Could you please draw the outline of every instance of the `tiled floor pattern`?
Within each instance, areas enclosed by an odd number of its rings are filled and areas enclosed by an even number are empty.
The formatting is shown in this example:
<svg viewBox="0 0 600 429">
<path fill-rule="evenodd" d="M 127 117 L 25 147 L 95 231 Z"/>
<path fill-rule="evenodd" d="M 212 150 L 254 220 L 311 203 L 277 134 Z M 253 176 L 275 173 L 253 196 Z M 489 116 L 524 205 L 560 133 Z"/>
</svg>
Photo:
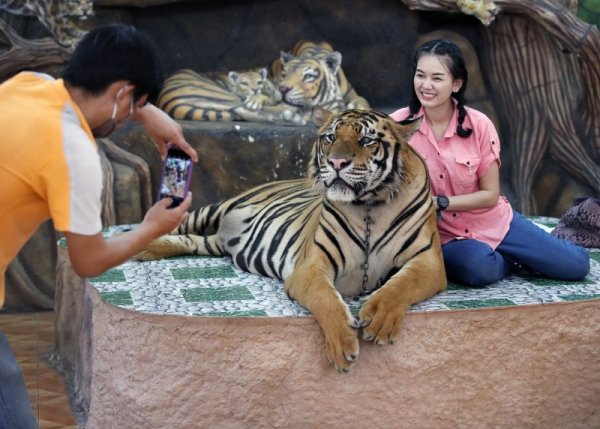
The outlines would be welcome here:
<svg viewBox="0 0 600 429">
<path fill-rule="evenodd" d="M 41 429 L 77 429 L 77 425 L 70 409 L 62 376 L 46 364 L 47 355 L 54 350 L 54 320 L 53 312 L 38 312 L 36 313 L 0 314 L 0 331 L 5 334 L 21 368 L 29 392 L 34 414 L 37 418 Z"/>
<path fill-rule="evenodd" d="M 243 272 L 232 265 L 228 258 L 183 257 L 151 262 L 128 262 L 90 281 L 99 290 L 104 300 L 114 305 L 139 311 L 168 314 L 187 314 L 209 316 L 307 316 L 308 312 L 287 298 L 279 281 Z M 62 377 L 45 363 L 54 346 L 53 312 L 36 313 L 0 314 L 0 329 L 7 337 L 22 369 L 29 392 L 33 409 L 41 429 L 77 429 L 65 391 Z M 440 311 L 452 309 L 474 308 L 568 301 L 600 298 L 600 249 L 592 249 L 590 253 L 592 271 L 583 282 L 572 283 L 514 276 L 485 288 L 470 290 L 451 283 L 446 291 L 420 304 L 413 306 L 410 311 Z M 547 228 L 553 228 L 555 219 L 539 218 L 535 221 Z M 121 226 L 107 230 L 107 235 L 129 227 Z M 352 310 L 357 313 L 359 304 L 349 300 Z"/>
<path fill-rule="evenodd" d="M 229 258 L 199 257 L 180 257 L 147 262 L 129 261 L 103 275 L 89 280 L 97 288 L 106 302 L 129 309 L 160 314 L 178 314 L 212 316 L 306 316 L 310 314 L 304 308 L 288 299 L 279 281 L 244 272 L 233 266 Z M 591 273 L 582 282 L 569 282 L 530 277 L 513 276 L 484 288 L 473 289 L 450 284 L 446 291 L 412 307 L 409 311 L 439 311 L 456 309 L 522 305 L 600 298 L 600 249 L 590 250 Z M 557 220 L 550 218 L 536 218 L 536 223 L 549 230 L 556 224 Z M 125 225 L 108 229 L 107 235 L 132 227 Z M 352 311 L 356 313 L 361 303 L 347 299 Z"/>
</svg>

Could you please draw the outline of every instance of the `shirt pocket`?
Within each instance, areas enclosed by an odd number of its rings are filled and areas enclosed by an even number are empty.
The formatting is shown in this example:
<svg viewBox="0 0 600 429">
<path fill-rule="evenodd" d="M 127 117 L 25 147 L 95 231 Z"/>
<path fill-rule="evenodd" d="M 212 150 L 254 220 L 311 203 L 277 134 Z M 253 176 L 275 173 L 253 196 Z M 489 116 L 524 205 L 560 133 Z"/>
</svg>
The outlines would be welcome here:
<svg viewBox="0 0 600 429">
<path fill-rule="evenodd" d="M 473 190 L 478 188 L 478 180 L 477 171 L 481 162 L 481 158 L 471 155 L 469 156 L 456 156 L 455 161 L 455 170 L 453 176 L 453 182 L 460 186 L 461 190 L 472 192 Z"/>
</svg>

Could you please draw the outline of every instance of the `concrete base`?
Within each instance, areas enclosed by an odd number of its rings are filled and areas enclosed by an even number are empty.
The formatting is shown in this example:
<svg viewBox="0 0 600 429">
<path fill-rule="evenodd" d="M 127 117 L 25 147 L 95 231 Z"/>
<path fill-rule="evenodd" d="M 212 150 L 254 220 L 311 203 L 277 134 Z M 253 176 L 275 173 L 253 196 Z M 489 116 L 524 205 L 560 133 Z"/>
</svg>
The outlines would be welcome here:
<svg viewBox="0 0 600 429">
<path fill-rule="evenodd" d="M 359 361 L 349 374 L 340 374 L 326 365 L 320 330 L 312 317 L 204 317 L 146 314 L 108 305 L 88 282 L 75 276 L 63 252 L 59 257 L 56 320 L 57 349 L 68 371 L 70 384 L 83 427 L 89 428 L 166 428 L 319 427 L 468 428 L 472 427 L 583 428 L 600 427 L 600 300 L 488 309 L 408 313 L 398 342 L 386 348 L 362 342 Z"/>
</svg>

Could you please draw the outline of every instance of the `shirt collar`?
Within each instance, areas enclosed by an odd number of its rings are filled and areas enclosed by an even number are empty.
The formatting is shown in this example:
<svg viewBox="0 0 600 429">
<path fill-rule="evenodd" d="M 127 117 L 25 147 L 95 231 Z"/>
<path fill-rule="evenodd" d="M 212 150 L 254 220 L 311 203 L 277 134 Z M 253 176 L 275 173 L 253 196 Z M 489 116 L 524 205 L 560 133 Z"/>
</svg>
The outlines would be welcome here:
<svg viewBox="0 0 600 429">
<path fill-rule="evenodd" d="M 456 100 L 452 98 L 452 101 L 454 105 L 454 110 L 444 137 L 452 137 L 456 132 L 457 127 L 458 123 L 458 109 L 456 108 L 457 104 Z M 425 120 L 423 120 L 421 126 L 419 130 L 423 135 L 427 135 L 430 129 L 429 123 Z M 422 105 L 419 111 L 415 117 L 416 118 L 424 117 L 425 113 Z"/>
</svg>

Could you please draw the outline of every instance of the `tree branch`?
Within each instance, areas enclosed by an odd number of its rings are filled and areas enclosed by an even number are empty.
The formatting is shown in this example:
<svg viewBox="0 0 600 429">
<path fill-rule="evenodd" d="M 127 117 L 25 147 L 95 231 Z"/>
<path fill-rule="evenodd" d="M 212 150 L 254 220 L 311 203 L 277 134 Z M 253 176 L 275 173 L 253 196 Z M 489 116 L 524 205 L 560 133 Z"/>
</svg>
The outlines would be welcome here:
<svg viewBox="0 0 600 429">
<path fill-rule="evenodd" d="M 48 66 L 64 64 L 70 56 L 72 50 L 59 45 L 53 38 L 32 39 L 34 40 L 25 39 L 18 35 L 4 20 L 0 19 L 0 41 L 4 44 L 9 45 L 9 49 L 0 54 L 0 81 L 4 80 L 24 69 L 33 70 Z"/>
</svg>

